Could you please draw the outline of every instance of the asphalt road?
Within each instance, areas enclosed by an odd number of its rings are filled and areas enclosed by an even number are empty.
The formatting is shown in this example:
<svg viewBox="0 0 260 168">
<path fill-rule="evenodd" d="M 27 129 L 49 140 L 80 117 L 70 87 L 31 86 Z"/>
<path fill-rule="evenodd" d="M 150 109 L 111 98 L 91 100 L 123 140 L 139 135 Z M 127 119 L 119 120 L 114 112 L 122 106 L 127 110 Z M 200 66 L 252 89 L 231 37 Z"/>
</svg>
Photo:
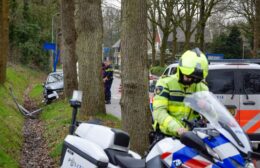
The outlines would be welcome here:
<svg viewBox="0 0 260 168">
<path fill-rule="evenodd" d="M 121 92 L 119 92 L 120 82 L 121 84 L 121 79 L 116 76 L 114 76 L 114 78 L 111 89 L 111 104 L 107 104 L 106 107 L 106 112 L 109 114 L 111 114 L 115 116 L 120 119 L 121 119 L 121 108 L 119 104 L 121 97 Z"/>
</svg>

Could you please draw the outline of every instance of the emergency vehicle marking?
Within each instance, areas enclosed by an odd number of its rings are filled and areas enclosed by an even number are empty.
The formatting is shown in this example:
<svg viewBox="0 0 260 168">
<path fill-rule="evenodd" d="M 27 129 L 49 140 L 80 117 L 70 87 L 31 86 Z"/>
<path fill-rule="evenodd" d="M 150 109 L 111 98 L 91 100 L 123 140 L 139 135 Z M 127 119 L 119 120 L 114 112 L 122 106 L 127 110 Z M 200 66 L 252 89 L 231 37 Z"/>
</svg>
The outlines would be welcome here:
<svg viewBox="0 0 260 168">
<path fill-rule="evenodd" d="M 246 123 L 243 127 L 244 131 L 245 129 L 246 131 L 259 122 L 260 118 L 260 114 L 257 115 Z"/>
<path fill-rule="evenodd" d="M 216 95 L 217 99 L 221 99 L 219 100 L 224 99 L 224 96 L 220 95 Z"/>
<path fill-rule="evenodd" d="M 259 130 L 260 126 L 260 121 L 258 121 L 257 124 L 256 124 L 250 128 L 247 132 L 250 133 L 255 133 L 258 128 Z"/>
</svg>

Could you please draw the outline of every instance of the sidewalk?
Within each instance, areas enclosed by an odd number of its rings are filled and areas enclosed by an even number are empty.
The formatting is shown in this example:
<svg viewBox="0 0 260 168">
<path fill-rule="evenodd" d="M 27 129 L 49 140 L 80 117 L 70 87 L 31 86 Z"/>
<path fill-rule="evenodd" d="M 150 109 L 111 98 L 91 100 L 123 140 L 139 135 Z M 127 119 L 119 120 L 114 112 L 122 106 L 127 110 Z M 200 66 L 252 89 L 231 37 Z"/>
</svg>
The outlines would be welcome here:
<svg viewBox="0 0 260 168">
<path fill-rule="evenodd" d="M 114 76 L 115 76 L 119 78 L 121 78 L 121 71 L 117 69 L 112 70 L 114 71 Z"/>
<path fill-rule="evenodd" d="M 111 91 L 111 104 L 106 104 L 106 109 L 107 113 L 111 114 L 115 116 L 120 119 L 121 119 L 121 108 L 119 103 L 121 98 L 121 92 L 119 92 L 119 88 L 121 83 L 121 78 L 116 76 L 120 76 L 120 75 L 118 72 L 117 75 L 113 75 L 115 76 L 112 84 Z"/>
</svg>

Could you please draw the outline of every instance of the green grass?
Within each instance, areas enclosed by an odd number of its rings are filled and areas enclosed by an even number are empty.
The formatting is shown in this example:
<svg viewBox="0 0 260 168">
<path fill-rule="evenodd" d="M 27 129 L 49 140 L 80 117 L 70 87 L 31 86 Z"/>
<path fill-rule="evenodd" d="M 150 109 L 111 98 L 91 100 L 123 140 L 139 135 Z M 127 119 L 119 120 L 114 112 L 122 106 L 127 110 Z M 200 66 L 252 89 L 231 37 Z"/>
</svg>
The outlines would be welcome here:
<svg viewBox="0 0 260 168">
<path fill-rule="evenodd" d="M 57 167 L 59 162 L 62 149 L 62 144 L 64 139 L 69 132 L 69 128 L 71 121 L 72 109 L 69 104 L 69 101 L 61 100 L 59 100 L 49 105 L 44 107 L 44 110 L 41 116 L 41 118 L 45 123 L 45 137 L 47 137 L 47 140 L 49 145 L 50 151 L 50 156 L 55 160 Z M 105 125 L 116 128 L 120 128 L 121 127 L 120 120 L 115 117 L 111 115 L 101 114 L 99 114 L 94 117 L 96 119 L 100 119 L 103 123 Z"/>
<path fill-rule="evenodd" d="M 32 89 L 29 95 L 30 98 L 36 100 L 38 100 L 42 98 L 43 90 L 43 86 L 40 84 L 36 84 Z"/>
<path fill-rule="evenodd" d="M 23 98 L 24 92 L 29 85 L 33 85 L 41 80 L 39 77 L 41 77 L 43 73 L 36 72 L 31 69 L 15 65 L 9 65 L 7 69 L 7 77 L 6 81 L 4 85 L 0 86 L 0 168 L 18 168 L 19 166 L 20 152 L 22 148 L 23 142 L 23 135 L 22 130 L 24 122 L 24 118 L 18 110 L 10 95 L 9 87 L 11 87 L 19 103 L 23 105 Z"/>
<path fill-rule="evenodd" d="M 15 105 L 9 93 L 9 87 L 12 87 L 15 94 L 20 104 L 24 103 L 23 102 L 23 96 L 27 87 L 31 88 L 31 91 L 29 93 L 30 98 L 39 102 L 42 98 L 42 88 L 41 84 L 45 79 L 46 75 L 28 68 L 23 67 L 15 65 L 10 65 L 7 70 L 7 80 L 4 86 L 0 86 L 0 168 L 18 168 L 19 166 L 20 152 L 22 148 L 23 142 L 23 135 L 22 130 L 24 122 L 24 118 Z M 62 146 L 63 141 L 68 133 L 69 127 L 71 120 L 71 115 L 72 109 L 69 104 L 69 101 L 65 100 L 58 100 L 60 101 L 55 101 L 51 104 L 43 107 L 43 111 L 41 114 L 40 118 L 44 123 L 44 135 L 47 141 L 51 157 L 55 160 L 56 167 L 58 167 Z M 120 120 L 111 115 L 99 114 L 94 117 L 94 118 L 102 120 L 105 125 L 116 128 L 121 128 Z"/>
</svg>

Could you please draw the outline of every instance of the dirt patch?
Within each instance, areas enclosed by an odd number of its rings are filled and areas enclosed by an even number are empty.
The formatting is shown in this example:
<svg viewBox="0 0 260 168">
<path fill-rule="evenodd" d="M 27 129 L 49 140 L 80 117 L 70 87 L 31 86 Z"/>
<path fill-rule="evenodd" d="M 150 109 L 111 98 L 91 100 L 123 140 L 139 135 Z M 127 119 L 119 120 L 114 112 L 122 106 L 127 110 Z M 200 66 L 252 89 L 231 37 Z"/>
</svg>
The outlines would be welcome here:
<svg viewBox="0 0 260 168">
<path fill-rule="evenodd" d="M 50 156 L 49 157 L 48 147 L 47 143 L 43 136 L 44 132 L 43 125 L 45 124 L 35 116 L 35 119 L 30 118 L 26 118 L 23 129 L 24 141 L 20 163 L 20 167 L 23 168 L 54 168 L 54 162 Z M 29 98 L 28 94 L 32 87 L 28 87 L 25 92 L 24 95 L 24 107 L 30 111 L 37 109 L 37 103 Z"/>
<path fill-rule="evenodd" d="M 24 125 L 23 130 L 24 138 L 24 142 L 21 159 L 20 166 L 23 168 L 54 168 L 54 164 L 51 158 L 49 157 L 48 152 L 48 147 L 45 140 L 43 136 L 43 123 L 38 119 L 33 119 L 27 118 Z"/>
</svg>

